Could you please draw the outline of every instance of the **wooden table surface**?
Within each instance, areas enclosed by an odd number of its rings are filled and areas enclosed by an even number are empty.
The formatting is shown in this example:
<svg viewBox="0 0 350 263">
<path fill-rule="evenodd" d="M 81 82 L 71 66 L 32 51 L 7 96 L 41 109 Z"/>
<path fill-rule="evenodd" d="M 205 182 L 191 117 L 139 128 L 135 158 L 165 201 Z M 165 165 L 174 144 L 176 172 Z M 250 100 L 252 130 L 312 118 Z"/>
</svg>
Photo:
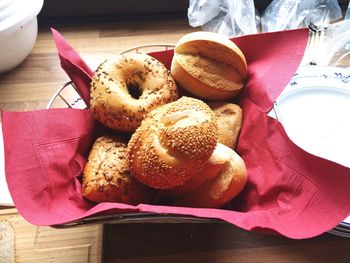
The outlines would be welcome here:
<svg viewBox="0 0 350 263">
<path fill-rule="evenodd" d="M 305 240 L 291 240 L 283 237 L 263 234 L 251 233 L 225 223 L 135 223 L 131 224 L 105 224 L 102 262 L 252 262 L 350 262 L 350 238 L 344 238 L 326 233 L 318 237 Z M 107 22 L 96 24 L 92 23 L 81 25 L 54 25 L 93 69 L 103 60 L 110 55 L 134 46 L 146 44 L 175 43 L 183 34 L 196 30 L 188 26 L 187 20 L 181 19 L 172 20 L 155 20 L 127 22 Z M 0 75 L 0 108 L 13 111 L 25 111 L 45 108 L 53 93 L 69 79 L 61 68 L 51 36 L 48 25 L 40 26 L 37 42 L 30 56 L 17 68 L 10 72 Z M 89 258 L 80 262 L 92 262 Z"/>
</svg>

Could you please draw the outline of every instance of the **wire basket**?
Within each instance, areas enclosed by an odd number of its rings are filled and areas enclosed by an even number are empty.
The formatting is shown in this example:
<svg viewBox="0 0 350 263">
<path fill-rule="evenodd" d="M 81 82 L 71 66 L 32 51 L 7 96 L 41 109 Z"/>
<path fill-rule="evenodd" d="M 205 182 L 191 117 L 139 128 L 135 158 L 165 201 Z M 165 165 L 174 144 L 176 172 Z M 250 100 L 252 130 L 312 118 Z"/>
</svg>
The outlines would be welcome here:
<svg viewBox="0 0 350 263">
<path fill-rule="evenodd" d="M 139 212 L 130 212 L 126 213 L 108 214 L 94 216 L 58 225 L 51 225 L 55 228 L 64 228 L 90 224 L 99 224 L 134 223 L 198 223 L 221 222 L 221 221 L 214 219 L 208 219 L 191 216 L 178 215 L 174 214 L 167 214 Z M 87 109 L 87 106 L 79 95 L 73 82 L 69 81 L 62 85 L 54 94 L 48 103 L 47 108 L 66 108 Z M 173 49 L 176 46 L 172 44 L 152 44 L 150 45 L 144 45 L 131 48 L 120 53 L 120 54 L 131 53 L 143 53 L 143 54 L 156 51 L 165 51 Z"/>
</svg>

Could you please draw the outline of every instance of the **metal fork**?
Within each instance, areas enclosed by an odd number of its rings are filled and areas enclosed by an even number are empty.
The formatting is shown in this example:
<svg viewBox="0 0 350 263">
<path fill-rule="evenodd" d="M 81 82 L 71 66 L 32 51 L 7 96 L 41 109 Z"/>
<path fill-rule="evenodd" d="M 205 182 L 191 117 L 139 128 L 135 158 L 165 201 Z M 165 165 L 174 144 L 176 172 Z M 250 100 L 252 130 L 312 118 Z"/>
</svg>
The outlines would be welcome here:
<svg viewBox="0 0 350 263">
<path fill-rule="evenodd" d="M 316 25 L 310 22 L 309 27 L 309 38 L 310 38 L 308 43 L 307 50 L 308 58 L 307 65 L 319 65 L 321 61 L 322 55 L 324 51 L 323 49 L 324 47 L 324 42 L 326 27 L 322 25 Z"/>
<path fill-rule="evenodd" d="M 324 44 L 325 32 L 327 28 L 325 25 L 326 25 L 323 20 L 322 23 L 321 23 L 317 25 L 311 22 L 309 24 L 309 40 L 306 49 L 304 58 L 302 64 L 308 66 L 319 65 L 322 60 L 322 55 L 324 51 Z M 278 120 L 283 124 L 282 118 L 278 108 L 278 105 L 276 101 L 275 101 L 272 108 L 272 111 L 270 112 L 271 116 L 272 116 Z"/>
<path fill-rule="evenodd" d="M 321 4 L 314 12 L 310 14 L 307 20 L 309 29 L 309 41 L 307 50 L 309 58 L 306 65 L 319 65 L 322 61 L 322 56 L 324 53 L 324 45 L 325 33 L 329 24 L 329 10 L 326 5 Z"/>
</svg>

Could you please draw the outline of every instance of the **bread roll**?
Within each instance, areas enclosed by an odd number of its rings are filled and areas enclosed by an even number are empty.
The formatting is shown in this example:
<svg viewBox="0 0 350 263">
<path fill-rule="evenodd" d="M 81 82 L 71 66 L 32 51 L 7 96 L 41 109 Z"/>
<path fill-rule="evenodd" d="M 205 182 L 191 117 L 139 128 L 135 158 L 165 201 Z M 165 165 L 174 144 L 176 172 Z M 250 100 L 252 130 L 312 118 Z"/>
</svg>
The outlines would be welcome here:
<svg viewBox="0 0 350 263">
<path fill-rule="evenodd" d="M 220 156 L 218 150 L 223 147 L 216 147 L 213 153 L 206 163 L 203 169 L 194 175 L 186 182 L 184 184 L 161 192 L 161 195 L 173 197 L 183 196 L 193 192 L 197 190 L 205 183 L 214 179 L 219 173 L 222 168 L 222 164 L 227 160 L 227 156 Z"/>
<path fill-rule="evenodd" d="M 182 87 L 191 93 L 201 98 L 212 100 L 220 100 L 229 99 L 235 97 L 243 87 L 247 76 L 247 65 L 245 57 L 241 50 L 230 40 L 224 36 L 210 32 L 195 32 L 183 36 L 178 42 L 175 48 L 171 66 L 171 73 L 176 82 Z"/>
<path fill-rule="evenodd" d="M 194 179 L 185 184 L 186 190 L 185 192 L 178 192 L 179 196 L 174 198 L 174 204 L 181 206 L 217 208 L 222 207 L 240 193 L 243 189 L 247 180 L 247 172 L 245 164 L 242 158 L 232 149 L 222 144 L 218 143 L 211 157 L 202 171 L 193 177 Z"/>
<path fill-rule="evenodd" d="M 150 112 L 140 126 L 132 136 L 128 144 L 129 152 L 128 157 L 130 172 L 141 182 L 151 187 L 158 189 L 168 189 L 183 184 L 196 173 L 202 169 L 204 165 L 210 157 L 215 148 L 218 134 L 217 121 L 214 113 L 203 101 L 188 97 L 183 97 L 176 101 L 162 106 Z"/>
<path fill-rule="evenodd" d="M 169 71 L 163 64 L 154 58 L 145 54 L 128 53 L 121 55 L 116 55 L 109 58 L 99 66 L 93 76 L 91 86 L 91 92 L 90 109 L 95 118 L 108 127 L 119 131 L 128 132 L 133 131 L 139 126 L 146 115 L 153 109 L 159 106 L 178 99 L 178 92 L 176 84 Z"/>
<path fill-rule="evenodd" d="M 148 203 L 152 201 L 153 195 L 153 190 L 138 182 L 131 174 L 128 168 L 127 161 L 127 143 L 120 138 L 113 136 L 103 136 L 98 138 L 97 138 L 91 150 L 85 167 L 83 173 L 83 179 L 82 190 L 83 196 L 91 201 L 98 203 L 103 202 L 117 202 L 135 205 L 141 203 Z"/>
<path fill-rule="evenodd" d="M 223 144 L 233 149 L 236 147 L 239 135 L 242 125 L 242 110 L 239 105 L 231 103 L 223 102 L 211 102 L 207 104 L 213 110 L 217 117 L 219 130 L 218 142 Z"/>
</svg>

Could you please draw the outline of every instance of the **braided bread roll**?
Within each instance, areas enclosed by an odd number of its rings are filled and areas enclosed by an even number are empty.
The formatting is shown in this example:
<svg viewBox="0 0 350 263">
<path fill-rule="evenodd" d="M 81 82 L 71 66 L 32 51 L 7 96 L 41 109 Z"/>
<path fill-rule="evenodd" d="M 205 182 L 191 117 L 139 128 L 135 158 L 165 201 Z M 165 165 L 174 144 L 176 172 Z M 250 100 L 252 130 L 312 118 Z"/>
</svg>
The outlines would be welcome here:
<svg viewBox="0 0 350 263">
<path fill-rule="evenodd" d="M 218 133 L 217 120 L 215 115 L 208 105 L 201 101 L 190 97 L 183 97 L 176 101 L 159 107 L 150 112 L 133 135 L 128 144 L 128 156 L 129 168 L 133 175 L 141 182 L 155 189 L 169 189 L 183 184 L 195 174 L 202 170 L 205 164 L 212 154 L 217 144 Z"/>
</svg>

